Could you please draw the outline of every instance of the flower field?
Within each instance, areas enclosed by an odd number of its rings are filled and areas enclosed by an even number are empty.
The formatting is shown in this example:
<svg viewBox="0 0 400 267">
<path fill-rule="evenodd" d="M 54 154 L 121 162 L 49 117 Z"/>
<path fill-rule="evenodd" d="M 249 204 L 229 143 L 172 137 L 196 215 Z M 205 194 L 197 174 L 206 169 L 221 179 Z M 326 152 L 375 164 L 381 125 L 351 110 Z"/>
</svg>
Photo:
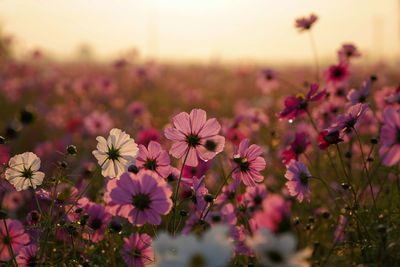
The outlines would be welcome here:
<svg viewBox="0 0 400 267">
<path fill-rule="evenodd" d="M 334 53 L 338 60 L 321 65 L 315 57 L 316 65 L 276 67 L 252 65 L 194 64 L 171 64 L 126 58 L 101 63 L 83 60 L 63 63 L 49 60 L 38 51 L 26 58 L 18 59 L 12 55 L 13 42 L 2 37 L 0 46 L 0 266 L 184 266 L 193 267 L 258 266 L 397 266 L 400 261 L 400 93 L 398 69 L 388 64 L 362 65 L 357 61 L 364 56 L 355 43 L 340 44 Z M 319 17 L 313 14 L 295 20 L 295 26 L 307 39 Z"/>
</svg>

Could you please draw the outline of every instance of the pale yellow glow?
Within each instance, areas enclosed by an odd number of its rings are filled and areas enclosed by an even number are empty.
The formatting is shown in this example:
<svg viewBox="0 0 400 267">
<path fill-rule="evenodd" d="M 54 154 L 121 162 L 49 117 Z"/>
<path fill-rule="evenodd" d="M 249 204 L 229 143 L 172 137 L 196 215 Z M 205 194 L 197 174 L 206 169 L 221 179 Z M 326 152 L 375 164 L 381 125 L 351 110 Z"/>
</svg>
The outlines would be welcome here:
<svg viewBox="0 0 400 267">
<path fill-rule="evenodd" d="M 312 32 L 321 58 L 334 59 L 336 51 L 343 42 L 351 42 L 356 44 L 367 58 L 374 59 L 381 57 L 392 59 L 399 54 L 398 1 L 394 0 L 255 0 L 0 0 L 0 22 L 4 32 L 12 34 L 16 39 L 18 51 L 27 51 L 37 48 L 42 48 L 62 58 L 67 58 L 73 55 L 79 45 L 88 43 L 99 58 L 115 57 L 120 53 L 136 47 L 142 56 L 162 59 L 207 61 L 216 58 L 229 61 L 250 60 L 261 62 L 298 62 L 311 60 L 312 55 L 307 34 L 299 34 L 293 26 L 295 18 L 315 12 L 320 18 Z"/>
</svg>

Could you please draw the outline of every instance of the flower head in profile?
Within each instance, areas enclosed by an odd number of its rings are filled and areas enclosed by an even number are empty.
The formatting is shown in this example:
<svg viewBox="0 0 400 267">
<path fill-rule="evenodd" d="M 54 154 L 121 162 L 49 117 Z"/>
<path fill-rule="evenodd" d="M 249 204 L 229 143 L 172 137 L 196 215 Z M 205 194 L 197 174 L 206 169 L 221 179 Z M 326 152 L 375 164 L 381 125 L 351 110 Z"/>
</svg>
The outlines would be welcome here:
<svg viewBox="0 0 400 267">
<path fill-rule="evenodd" d="M 29 242 L 29 235 L 24 232 L 24 227 L 20 221 L 10 219 L 6 219 L 7 229 L 6 231 L 5 225 L 1 221 L 0 228 L 0 261 L 9 261 L 12 257 L 9 248 L 10 244 L 14 253 L 18 254 L 22 247 Z M 8 229 L 8 235 L 7 233 Z"/>
<path fill-rule="evenodd" d="M 217 120 L 214 118 L 207 120 L 205 111 L 200 109 L 193 109 L 190 113 L 182 112 L 175 116 L 173 120 L 174 127 L 167 127 L 165 131 L 165 135 L 169 140 L 177 141 L 172 146 L 169 152 L 176 158 L 182 158 L 188 153 L 186 165 L 194 167 L 198 165 L 198 157 L 205 161 L 211 160 L 215 155 L 223 150 L 225 142 L 225 138 L 219 135 L 218 134 L 221 127 Z"/>
<path fill-rule="evenodd" d="M 162 178 L 167 178 L 170 173 L 170 159 L 167 152 L 163 150 L 160 144 L 151 140 L 147 148 L 143 145 L 139 145 L 139 155 L 136 159 L 136 166 L 140 169 L 144 169 L 149 170 L 154 172 Z"/>
<path fill-rule="evenodd" d="M 95 156 L 102 168 L 102 175 L 105 177 L 115 178 L 119 178 L 121 174 L 125 172 L 131 164 L 133 164 L 138 154 L 139 150 L 137 145 L 134 140 L 127 134 L 119 129 L 115 128 L 110 131 L 110 134 L 107 140 L 102 136 L 98 136 L 96 139 L 98 142 L 97 146 L 97 150 L 93 151 L 93 155 Z"/>
<path fill-rule="evenodd" d="M 116 183 L 116 187 L 111 190 L 110 195 L 112 201 L 119 209 L 118 215 L 127 218 L 129 222 L 137 226 L 140 226 L 148 222 L 154 225 L 159 225 L 161 222 L 161 215 L 165 215 L 168 214 L 172 207 L 172 199 L 171 201 L 172 190 L 171 186 L 159 178 L 158 175 L 150 171 L 142 171 L 136 174 L 125 172 Z"/>
<path fill-rule="evenodd" d="M 328 149 L 330 145 L 337 144 L 340 142 L 344 141 L 340 136 L 340 135 L 339 131 L 335 131 L 328 133 L 328 130 L 325 130 L 320 132 L 318 137 L 319 145 L 318 145 L 320 149 L 324 150 Z"/>
<path fill-rule="evenodd" d="M 265 168 L 266 164 L 265 160 L 259 155 L 263 154 L 260 146 L 253 144 L 249 147 L 249 139 L 244 139 L 236 150 L 233 156 L 233 161 L 236 168 L 232 174 L 232 177 L 237 180 L 242 181 L 245 185 L 250 186 L 256 186 L 255 181 L 259 182 L 263 181 L 264 177 L 258 172 Z"/>
<path fill-rule="evenodd" d="M 124 246 L 121 251 L 121 255 L 125 263 L 129 266 L 144 266 L 154 260 L 154 255 L 152 247 L 152 240 L 150 236 L 144 233 L 140 235 L 137 233 L 132 233 L 128 238 L 124 238 Z"/>
<path fill-rule="evenodd" d="M 287 170 L 285 174 L 285 178 L 289 180 L 286 184 L 287 187 L 291 196 L 296 196 L 299 202 L 302 202 L 305 197 L 310 202 L 310 191 L 309 178 L 311 178 L 311 175 L 308 169 L 302 162 L 298 161 L 292 160 L 287 167 Z"/>
<path fill-rule="evenodd" d="M 319 19 L 318 18 L 315 14 L 310 14 L 309 17 L 305 17 L 297 18 L 295 21 L 295 27 L 301 32 L 310 30 L 315 22 Z"/>
<path fill-rule="evenodd" d="M 25 246 L 21 249 L 17 257 L 16 258 L 17 263 L 19 267 L 24 267 L 39 266 L 40 260 L 39 249 L 34 244 L 30 244 L 32 245 Z"/>
<path fill-rule="evenodd" d="M 352 106 L 347 109 L 346 113 L 343 114 L 337 117 L 334 122 L 333 125 L 328 128 L 328 132 L 326 133 L 328 136 L 332 134 L 337 132 L 342 133 L 350 133 L 359 125 L 360 121 L 360 119 L 365 113 L 368 108 L 368 104 L 367 103 L 363 104 L 362 103 L 358 103 L 358 104 Z"/>
<path fill-rule="evenodd" d="M 253 237 L 246 240 L 246 244 L 252 249 L 253 249 L 258 259 L 263 266 L 288 267 L 305 267 L 310 266 L 306 259 L 311 256 L 312 250 L 307 248 L 298 252 L 296 250 L 296 245 L 297 241 L 293 235 L 289 233 L 285 233 L 277 235 L 264 228 L 260 228 Z"/>
<path fill-rule="evenodd" d="M 37 186 L 42 184 L 43 179 L 45 175 L 43 172 L 38 171 L 41 163 L 40 159 L 34 153 L 30 152 L 24 152 L 26 153 L 16 155 L 9 160 L 9 166 L 6 170 L 5 174 L 5 178 L 14 186 L 17 191 L 25 190 L 31 187 L 36 188 Z"/>
<path fill-rule="evenodd" d="M 382 143 L 382 145 L 379 151 L 380 156 L 384 165 L 389 166 L 400 163 L 400 114 L 394 107 L 390 106 L 384 110 L 383 115 L 383 120 L 384 124 L 381 129 L 380 136 Z"/>
<path fill-rule="evenodd" d="M 357 49 L 357 47 L 352 44 L 343 44 L 339 51 L 338 52 L 339 61 L 348 61 L 352 58 L 360 57 L 361 55 L 361 54 Z"/>
<path fill-rule="evenodd" d="M 347 94 L 347 98 L 350 102 L 353 106 L 354 105 L 358 103 L 365 103 L 370 91 L 371 85 L 371 79 L 368 78 L 368 79 L 364 81 L 360 89 L 360 90 L 353 89 Z"/>
<path fill-rule="evenodd" d="M 326 90 L 320 91 L 322 92 L 317 92 L 320 86 L 316 84 L 311 84 L 310 90 L 306 96 L 299 94 L 295 97 L 287 97 L 284 102 L 285 108 L 282 112 L 276 115 L 280 119 L 284 118 L 289 120 L 294 119 L 302 115 L 308 111 L 308 106 L 309 102 L 319 101 L 325 96 Z"/>
</svg>

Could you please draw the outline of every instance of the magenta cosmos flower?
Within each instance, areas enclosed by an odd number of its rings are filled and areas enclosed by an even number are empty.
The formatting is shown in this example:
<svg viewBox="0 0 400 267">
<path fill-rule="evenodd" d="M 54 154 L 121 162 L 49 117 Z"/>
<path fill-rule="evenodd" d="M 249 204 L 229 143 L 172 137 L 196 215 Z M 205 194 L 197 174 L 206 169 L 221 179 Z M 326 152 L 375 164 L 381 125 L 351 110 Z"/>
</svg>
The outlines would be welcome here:
<svg viewBox="0 0 400 267">
<path fill-rule="evenodd" d="M 34 245 L 30 245 L 23 247 L 20 251 L 16 259 L 17 262 L 19 267 L 24 267 L 39 266 L 40 257 L 39 256 L 39 249 Z"/>
<path fill-rule="evenodd" d="M 310 16 L 308 17 L 303 17 L 296 19 L 295 23 L 295 27 L 301 32 L 305 31 L 310 30 L 313 24 L 317 21 L 318 17 L 314 14 L 310 14 Z"/>
<path fill-rule="evenodd" d="M 327 82 L 331 84 L 336 85 L 346 81 L 350 74 L 348 63 L 344 62 L 340 62 L 338 65 L 334 65 L 330 66 L 327 70 L 324 71 L 324 76 Z"/>
<path fill-rule="evenodd" d="M 170 154 L 177 158 L 183 158 L 187 152 L 188 156 L 186 161 L 186 165 L 193 166 L 198 166 L 198 157 L 205 161 L 211 160 L 215 155 L 223 150 L 225 141 L 225 138 L 217 134 L 220 130 L 221 126 L 215 118 L 206 120 L 206 111 L 199 109 L 193 109 L 190 114 L 183 112 L 180 113 L 173 118 L 173 123 L 175 127 L 168 127 L 165 131 L 165 136 L 169 139 L 177 142 L 173 144 L 170 150 Z"/>
<path fill-rule="evenodd" d="M 110 195 L 112 202 L 119 206 L 119 215 L 128 219 L 134 225 L 140 226 L 148 222 L 154 225 L 159 225 L 161 222 L 161 215 L 167 215 L 171 209 L 172 205 L 171 194 L 172 196 L 172 187 L 163 180 L 160 179 L 154 172 L 148 171 L 141 171 L 136 175 L 132 173 L 124 173 L 117 182 L 117 186 L 110 193 Z"/>
<path fill-rule="evenodd" d="M 308 110 L 308 103 L 314 101 L 318 101 L 322 99 L 326 93 L 326 89 L 318 93 L 319 85 L 315 84 L 311 84 L 309 93 L 305 96 L 302 94 L 297 94 L 296 97 L 287 97 L 284 102 L 285 108 L 282 112 L 276 115 L 280 119 L 284 118 L 289 120 L 294 119 L 299 116 L 307 112 Z"/>
<path fill-rule="evenodd" d="M 299 156 L 300 155 L 305 152 L 305 151 L 307 147 L 310 143 L 311 142 L 307 140 L 306 133 L 302 132 L 303 133 L 297 133 L 295 137 L 295 139 L 289 146 L 286 150 L 281 153 L 281 156 L 284 158 L 282 162 L 286 165 L 287 164 L 293 159 L 297 160 Z"/>
<path fill-rule="evenodd" d="M 249 139 L 244 139 L 236 150 L 233 156 L 233 162 L 236 164 L 235 169 L 231 176 L 235 179 L 243 182 L 246 186 L 254 186 L 256 185 L 254 181 L 259 182 L 263 181 L 264 177 L 258 172 L 265 168 L 266 164 L 265 160 L 259 156 L 263 153 L 260 146 L 254 144 L 248 147 Z"/>
<path fill-rule="evenodd" d="M 310 190 L 309 179 L 311 175 L 308 169 L 302 162 L 298 161 L 292 160 L 287 167 L 287 170 L 285 174 L 285 179 L 286 177 L 289 181 L 285 183 L 287 187 L 291 196 L 297 196 L 298 202 L 302 202 L 305 197 L 309 203 L 310 201 Z"/>
<path fill-rule="evenodd" d="M 14 253 L 18 254 L 22 247 L 29 242 L 29 235 L 24 232 L 24 228 L 21 222 L 17 221 L 19 220 L 6 219 L 7 228 L 9 233 L 9 237 L 8 235 L 3 221 L 0 222 L 0 261 L 9 261 L 11 258 L 10 250 L 9 249 L 9 245 L 11 245 Z"/>
<path fill-rule="evenodd" d="M 383 164 L 387 166 L 391 166 L 400 162 L 400 114 L 394 107 L 390 106 L 385 109 L 382 116 L 384 124 L 381 129 L 380 136 L 382 143 L 382 145 L 379 151 L 380 156 L 382 159 Z"/>
<path fill-rule="evenodd" d="M 170 159 L 167 152 L 163 150 L 160 144 L 151 140 L 147 148 L 143 145 L 139 145 L 139 155 L 136 159 L 136 166 L 140 169 L 144 169 L 152 171 L 162 178 L 167 178 L 170 173 Z"/>
<path fill-rule="evenodd" d="M 262 69 L 259 73 L 257 79 L 257 85 L 262 89 L 264 93 L 268 93 L 269 92 L 273 89 L 277 88 L 279 86 L 279 82 L 277 78 L 277 74 L 274 70 L 266 68 L 267 69 Z"/>
<path fill-rule="evenodd" d="M 124 246 L 121 251 L 121 255 L 125 263 L 129 266 L 144 266 L 154 260 L 154 256 L 152 246 L 152 241 L 151 237 L 146 234 L 142 234 L 134 233 L 136 234 L 131 234 L 129 238 L 124 238 Z"/>
</svg>

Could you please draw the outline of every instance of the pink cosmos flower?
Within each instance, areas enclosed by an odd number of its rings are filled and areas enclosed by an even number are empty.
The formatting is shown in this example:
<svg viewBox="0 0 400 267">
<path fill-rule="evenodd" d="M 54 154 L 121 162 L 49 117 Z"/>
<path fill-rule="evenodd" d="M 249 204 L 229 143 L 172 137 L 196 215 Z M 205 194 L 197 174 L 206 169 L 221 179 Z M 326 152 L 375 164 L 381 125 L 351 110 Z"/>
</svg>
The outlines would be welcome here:
<svg viewBox="0 0 400 267">
<path fill-rule="evenodd" d="M 106 113 L 101 113 L 97 111 L 94 111 L 88 116 L 84 119 L 84 125 L 87 131 L 92 135 L 102 135 L 108 132 L 112 127 L 112 121 L 108 114 Z"/>
<path fill-rule="evenodd" d="M 367 97 L 368 97 L 371 86 L 371 79 L 368 78 L 366 81 L 364 81 L 360 89 L 360 90 L 353 89 L 348 93 L 347 98 L 350 102 L 353 106 L 354 105 L 358 103 L 365 103 Z"/>
<path fill-rule="evenodd" d="M 245 133 L 244 133 L 240 130 L 237 128 L 229 128 L 228 132 L 226 134 L 228 141 L 230 141 L 233 145 L 238 146 L 242 140 L 246 138 L 247 137 Z"/>
<path fill-rule="evenodd" d="M 244 139 L 236 150 L 233 156 L 233 161 L 236 167 L 233 173 L 232 172 L 232 177 L 237 180 L 242 181 L 245 185 L 250 186 L 254 186 L 256 185 L 254 181 L 259 182 L 263 181 L 264 177 L 258 172 L 265 168 L 266 164 L 265 160 L 259 156 L 263 153 L 260 146 L 254 144 L 248 147 L 249 139 Z"/>
<path fill-rule="evenodd" d="M 284 103 L 286 108 L 282 112 L 276 115 L 280 119 L 284 118 L 290 120 L 300 116 L 308 111 L 308 103 L 312 101 L 312 102 L 321 100 L 326 94 L 326 89 L 318 93 L 319 85 L 315 84 L 311 84 L 310 90 L 306 97 L 302 94 L 299 94 L 295 97 L 287 97 Z"/>
<path fill-rule="evenodd" d="M 130 235 L 129 238 L 124 238 L 124 246 L 121 251 L 121 255 L 125 263 L 129 266 L 135 266 L 140 267 L 144 266 L 154 260 L 154 256 L 152 246 L 152 240 L 150 236 L 144 233 L 140 235 L 136 233 Z"/>
<path fill-rule="evenodd" d="M 24 246 L 20 251 L 17 257 L 16 258 L 17 263 L 19 267 L 24 267 L 39 266 L 40 257 L 39 256 L 39 250 L 33 243 L 32 245 Z"/>
<path fill-rule="evenodd" d="M 262 89 L 264 93 L 267 93 L 272 90 L 278 87 L 279 86 L 279 82 L 277 79 L 277 73 L 271 69 L 265 68 L 267 69 L 262 69 L 259 73 L 257 79 L 257 85 Z"/>
<path fill-rule="evenodd" d="M 352 58 L 359 57 L 361 56 L 361 54 L 353 44 L 343 44 L 339 51 L 338 52 L 339 61 L 348 61 Z"/>
<path fill-rule="evenodd" d="M 267 192 L 266 187 L 263 183 L 254 187 L 247 187 L 244 196 L 244 201 L 247 206 L 250 210 L 254 210 L 260 207 L 263 201 L 267 196 Z"/>
<path fill-rule="evenodd" d="M 152 171 L 162 178 L 167 178 L 170 173 L 170 159 L 167 152 L 163 150 L 160 144 L 151 140 L 147 148 L 143 145 L 139 145 L 139 154 L 136 160 L 136 165 L 139 169 L 143 169 Z"/>
<path fill-rule="evenodd" d="M 10 147 L 5 145 L 0 145 L 0 165 L 6 165 L 8 162 L 10 158 Z"/>
<path fill-rule="evenodd" d="M 236 191 L 240 184 L 240 180 L 234 180 L 233 182 L 223 187 L 221 192 L 216 199 L 215 202 L 216 205 L 223 205 L 227 202 L 230 201 L 235 200 L 236 195 Z"/>
<path fill-rule="evenodd" d="M 172 202 L 171 198 L 172 192 L 172 187 L 163 180 L 160 180 L 157 175 L 150 171 L 141 171 L 136 175 L 132 173 L 124 173 L 116 183 L 117 187 L 110 192 L 110 196 L 112 200 L 119 208 L 119 215 L 128 219 L 134 225 L 140 226 L 148 222 L 154 225 L 159 225 L 161 222 L 161 215 L 165 215 L 168 214 L 172 207 Z"/>
<path fill-rule="evenodd" d="M 272 231 L 278 231 L 281 223 L 288 219 L 290 215 L 290 202 L 286 201 L 281 195 L 277 194 L 269 194 L 265 199 L 262 204 L 262 211 L 256 212 L 250 222 L 251 227 L 254 233 L 258 228 L 266 228 Z"/>
<path fill-rule="evenodd" d="M 310 30 L 313 24 L 317 21 L 318 17 L 314 14 L 310 14 L 310 16 L 308 17 L 303 17 L 296 19 L 295 23 L 295 27 L 301 32 L 305 31 Z"/>
<path fill-rule="evenodd" d="M 161 138 L 161 134 L 160 133 L 157 129 L 152 128 L 148 128 L 138 132 L 136 139 L 137 143 L 140 144 L 147 146 L 148 145 L 150 141 L 154 141 L 159 142 Z"/>
<path fill-rule="evenodd" d="M 384 110 L 383 115 L 383 120 L 384 124 L 381 129 L 380 136 L 382 143 L 382 145 L 379 151 L 380 156 L 382 159 L 383 164 L 387 166 L 391 166 L 400 162 L 400 114 L 394 107 L 390 106 Z"/>
<path fill-rule="evenodd" d="M 177 158 L 181 158 L 188 153 L 186 165 L 191 166 L 198 166 L 198 157 L 205 161 L 211 160 L 215 155 L 223 150 L 225 141 L 225 138 L 217 134 L 220 130 L 221 126 L 215 118 L 206 120 L 206 111 L 199 109 L 193 109 L 190 114 L 183 112 L 180 113 L 173 118 L 173 123 L 175 127 L 168 127 L 165 131 L 165 136 L 169 139 L 177 142 L 173 144 L 170 150 L 170 154 Z"/>
<path fill-rule="evenodd" d="M 337 65 L 333 65 L 331 66 L 326 70 L 324 72 L 324 76 L 327 82 L 335 85 L 339 84 L 348 79 L 350 72 L 348 64 L 345 62 L 341 62 Z"/>
<path fill-rule="evenodd" d="M 285 179 L 286 177 L 289 181 L 285 183 L 287 187 L 291 196 L 297 196 L 298 201 L 302 203 L 304 196 L 310 203 L 310 190 L 309 179 L 311 175 L 308 169 L 302 162 L 298 161 L 292 160 L 287 167 L 287 170 L 285 174 Z"/>
<path fill-rule="evenodd" d="M 282 152 L 281 156 L 285 159 L 282 161 L 284 165 L 286 165 L 293 159 L 297 160 L 299 156 L 300 155 L 305 152 L 306 149 L 310 142 L 306 137 L 306 133 L 302 132 L 303 133 L 296 133 L 295 139 L 289 146 L 289 148 Z"/>
<path fill-rule="evenodd" d="M 92 231 L 90 231 L 90 236 L 88 233 L 84 233 L 83 236 L 85 239 L 89 239 L 93 242 L 95 242 L 95 243 L 100 241 L 104 238 L 104 234 L 107 227 L 107 225 L 111 220 L 112 217 L 110 213 L 107 212 L 105 207 L 103 204 L 93 203 L 88 203 L 84 209 L 84 213 L 86 213 L 90 215 L 87 225 Z"/>
<path fill-rule="evenodd" d="M 9 261 L 11 258 L 11 254 L 9 248 L 10 243 L 14 253 L 18 254 L 22 247 L 29 242 L 29 235 L 24 232 L 24 226 L 18 220 L 6 219 L 7 228 L 10 236 L 7 236 L 7 232 L 3 221 L 1 221 L 0 226 L 0 261 Z"/>
</svg>

